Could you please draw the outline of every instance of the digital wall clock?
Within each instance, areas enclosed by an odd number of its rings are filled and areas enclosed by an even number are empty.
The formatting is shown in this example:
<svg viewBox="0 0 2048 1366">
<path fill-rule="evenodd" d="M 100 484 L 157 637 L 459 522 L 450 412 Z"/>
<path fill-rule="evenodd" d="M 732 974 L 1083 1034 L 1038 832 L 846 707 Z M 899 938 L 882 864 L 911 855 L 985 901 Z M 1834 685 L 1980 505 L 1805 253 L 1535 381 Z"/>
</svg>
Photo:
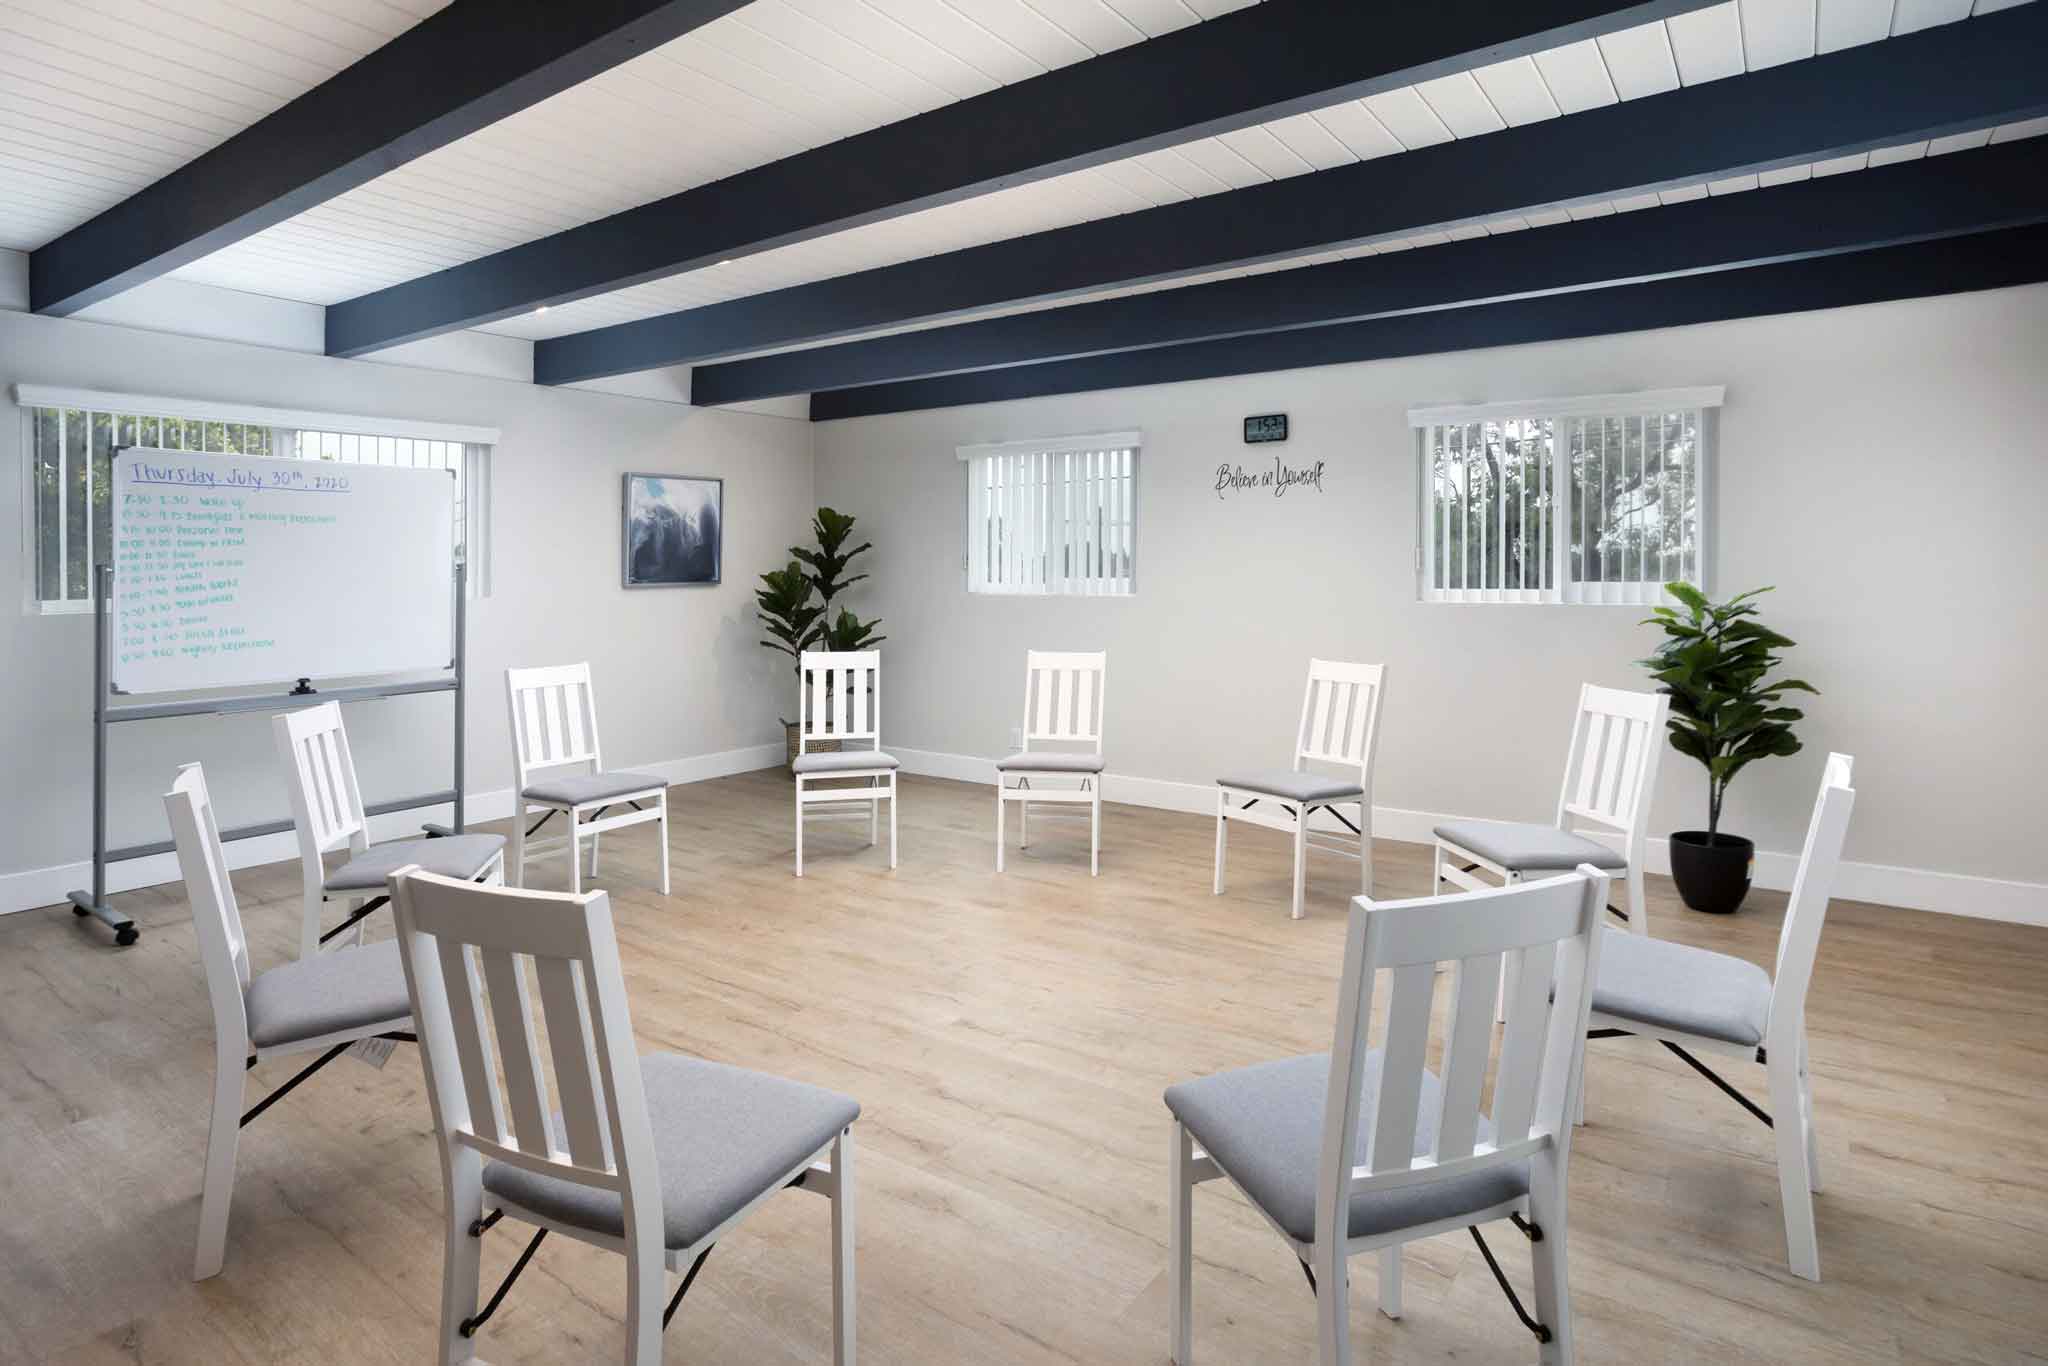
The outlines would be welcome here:
<svg viewBox="0 0 2048 1366">
<path fill-rule="evenodd" d="M 1286 441 L 1288 437 L 1288 416 L 1283 413 L 1246 416 L 1243 421 L 1243 439 L 1246 444 L 1260 444 Z"/>
</svg>

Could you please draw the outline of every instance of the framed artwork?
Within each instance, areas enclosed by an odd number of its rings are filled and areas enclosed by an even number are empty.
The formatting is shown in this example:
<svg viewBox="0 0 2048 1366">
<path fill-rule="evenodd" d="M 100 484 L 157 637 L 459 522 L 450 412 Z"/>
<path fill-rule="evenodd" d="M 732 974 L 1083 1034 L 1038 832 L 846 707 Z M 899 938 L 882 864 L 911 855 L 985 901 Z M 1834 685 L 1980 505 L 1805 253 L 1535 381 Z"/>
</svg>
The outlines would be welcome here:
<svg viewBox="0 0 2048 1366">
<path fill-rule="evenodd" d="M 623 512 L 623 587 L 630 588 L 717 585 L 722 579 L 722 478 L 628 472 L 624 477 Z"/>
</svg>

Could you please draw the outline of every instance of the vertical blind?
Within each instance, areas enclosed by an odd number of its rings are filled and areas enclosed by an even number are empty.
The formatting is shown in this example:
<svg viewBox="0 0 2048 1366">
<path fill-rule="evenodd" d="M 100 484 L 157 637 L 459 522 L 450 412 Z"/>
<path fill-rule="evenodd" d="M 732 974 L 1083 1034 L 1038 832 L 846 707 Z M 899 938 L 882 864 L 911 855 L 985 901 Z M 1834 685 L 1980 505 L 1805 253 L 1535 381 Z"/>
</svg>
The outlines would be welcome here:
<svg viewBox="0 0 2048 1366">
<path fill-rule="evenodd" d="M 1663 601 L 1663 585 L 1677 579 L 1704 586 L 1706 412 L 1721 401 L 1718 389 L 1552 401 L 1462 409 L 1417 410 L 1411 416 L 1419 435 L 1423 497 L 1419 566 L 1424 599 L 1445 602 L 1532 602 L 1646 605 Z"/>
<path fill-rule="evenodd" d="M 1140 434 L 1129 432 L 959 449 L 967 470 L 967 571 L 969 592 L 1004 594 L 1129 595 L 1135 588 L 1135 493 Z"/>
</svg>

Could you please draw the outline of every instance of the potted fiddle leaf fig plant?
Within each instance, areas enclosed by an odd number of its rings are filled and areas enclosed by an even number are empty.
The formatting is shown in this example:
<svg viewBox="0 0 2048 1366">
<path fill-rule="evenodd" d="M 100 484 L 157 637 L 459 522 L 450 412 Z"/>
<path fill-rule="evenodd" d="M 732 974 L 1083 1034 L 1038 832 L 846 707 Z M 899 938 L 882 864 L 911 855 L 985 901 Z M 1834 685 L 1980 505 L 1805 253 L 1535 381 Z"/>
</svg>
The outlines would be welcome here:
<svg viewBox="0 0 2048 1366">
<path fill-rule="evenodd" d="M 869 576 L 848 573 L 852 560 L 873 547 L 867 541 L 848 549 L 856 518 L 823 506 L 817 510 L 812 528 L 817 547 L 791 547 L 787 567 L 762 574 L 763 587 L 757 590 L 758 617 L 769 634 L 759 644 L 792 656 L 792 671 L 800 674 L 801 653 L 811 649 L 846 651 L 870 648 L 885 638 L 874 634 L 879 621 L 863 621 L 843 606 L 834 616 L 833 601 L 847 588 Z M 798 751 L 801 723 L 784 719 L 786 746 L 791 766 Z M 837 750 L 839 741 L 813 738 L 809 746 L 816 751 Z"/>
<path fill-rule="evenodd" d="M 1726 914 L 1739 908 L 1751 884 L 1754 841 L 1719 830 L 1727 786 L 1754 760 L 1797 753 L 1802 747 L 1792 728 L 1805 714 L 1782 700 L 1787 692 L 1819 693 L 1804 680 L 1771 676 L 1783 662 L 1779 653 L 1796 643 L 1758 620 L 1755 599 L 1770 588 L 1759 588 L 1715 604 L 1690 583 L 1672 582 L 1665 590 L 1680 605 L 1657 607 L 1643 624 L 1658 626 L 1665 638 L 1652 655 L 1640 661 L 1671 700 L 1668 728 L 1672 748 L 1704 765 L 1708 776 L 1706 829 L 1674 831 L 1669 840 L 1672 874 L 1685 904 L 1695 910 Z"/>
</svg>

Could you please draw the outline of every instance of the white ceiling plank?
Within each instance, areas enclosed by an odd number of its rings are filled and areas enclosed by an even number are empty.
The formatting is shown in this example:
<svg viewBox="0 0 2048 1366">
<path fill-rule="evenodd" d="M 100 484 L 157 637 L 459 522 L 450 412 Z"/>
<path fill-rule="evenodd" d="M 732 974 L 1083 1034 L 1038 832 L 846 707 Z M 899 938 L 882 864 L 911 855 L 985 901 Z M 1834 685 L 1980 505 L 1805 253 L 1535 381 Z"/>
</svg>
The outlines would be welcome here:
<svg viewBox="0 0 2048 1366">
<path fill-rule="evenodd" d="M 1030 78 L 1047 70 L 1047 66 L 980 25 L 941 0 L 860 0 L 931 39 L 999 82 L 1006 84 Z"/>
<path fill-rule="evenodd" d="M 1023 0 L 1034 10 L 1098 54 L 1108 52 L 1145 40 L 1145 33 L 1101 0 Z"/>
<path fill-rule="evenodd" d="M 1673 16 L 1665 24 L 1680 82 L 1690 86 L 1741 74 L 1746 70 L 1742 22 L 1735 0 L 1724 4 Z"/>
<path fill-rule="evenodd" d="M 1598 45 L 1591 38 L 1534 55 L 1534 61 L 1543 77 L 1555 104 L 1565 115 L 1617 103 L 1618 95 Z"/>
<path fill-rule="evenodd" d="M 1999 126 L 1993 133 L 1989 141 L 1994 145 L 2048 134 L 2048 117 L 2042 117 Z"/>
<path fill-rule="evenodd" d="M 1287 147 L 1289 151 L 1313 168 L 1321 170 L 1354 163 L 1358 159 L 1325 125 L 1309 114 L 1299 114 L 1264 125 L 1265 130 Z"/>
<path fill-rule="evenodd" d="M 1453 140 L 1453 134 L 1412 86 L 1368 96 L 1363 102 L 1368 110 L 1406 149 L 1412 150 Z"/>
<path fill-rule="evenodd" d="M 1575 222 L 1614 216 L 1616 211 L 1611 201 L 1601 200 L 1567 206 L 1567 213 Z"/>
<path fill-rule="evenodd" d="M 1233 189 L 1267 182 L 1272 178 L 1255 164 L 1217 138 L 1204 138 L 1173 149 Z"/>
<path fill-rule="evenodd" d="M 1165 148 L 1131 159 L 1139 166 L 1169 182 L 1191 197 L 1198 197 L 1230 189 L 1231 185 L 1183 154 L 1179 148 Z"/>
<path fill-rule="evenodd" d="M 1927 139 L 1913 143 L 1871 150 L 1867 163 L 1870 169 L 1925 158 L 1930 147 Z"/>
<path fill-rule="evenodd" d="M 1098 170 L 1106 177 L 1120 184 L 1128 191 L 1154 205 L 1184 201 L 1193 197 L 1190 193 L 1140 163 L 1138 159 L 1133 158 L 1103 166 Z"/>
<path fill-rule="evenodd" d="M 868 6 L 863 0 L 755 0 L 755 4 L 784 3 L 842 40 L 889 59 L 961 100 L 998 87 L 999 82 L 917 31 Z"/>
<path fill-rule="evenodd" d="M 1561 112 L 1534 60 L 1527 55 L 1509 61 L 1479 68 L 1473 74 L 1495 108 L 1508 125 L 1517 127 L 1559 116 Z"/>
<path fill-rule="evenodd" d="M 1759 188 L 1759 176 L 1755 174 L 1747 174 L 1708 182 L 1707 187 L 1710 195 L 1718 197 L 1753 190 Z"/>
<path fill-rule="evenodd" d="M 1360 160 L 1369 160 L 1403 151 L 1400 143 L 1361 102 L 1354 100 L 1314 112 L 1311 116 L 1341 142 L 1352 155 Z"/>
<path fill-rule="evenodd" d="M 1613 207 L 1617 213 L 1624 213 L 1659 207 L 1662 202 L 1654 192 L 1634 195 L 1617 197 L 1612 202 Z"/>
<path fill-rule="evenodd" d="M 1441 122 L 1455 137 L 1464 138 L 1501 130 L 1508 125 L 1471 72 L 1460 72 L 1452 75 L 1420 83 L 1414 89 Z"/>
<path fill-rule="evenodd" d="M 1668 189 L 1658 192 L 1658 197 L 1662 205 L 1669 206 L 1691 202 L 1709 197 L 1709 187 L 1704 183 Z"/>
<path fill-rule="evenodd" d="M 1748 71 L 1756 71 L 1814 55 L 1817 18 L 1817 0 L 1739 0 L 1742 33 Z"/>
<path fill-rule="evenodd" d="M 1890 35 L 1894 0 L 1819 0 L 1816 27 L 1816 51 L 1826 53 L 1883 39 Z"/>
<path fill-rule="evenodd" d="M 1049 70 L 1094 56 L 1097 52 L 1064 28 L 1054 23 L 1024 0 L 947 0 L 948 4 L 1013 47 L 1029 56 Z"/>
<path fill-rule="evenodd" d="M 1644 97 L 1678 88 L 1680 82 L 1665 25 L 1660 21 L 1598 37 L 1597 42 L 1617 94 L 1624 100 Z"/>
<path fill-rule="evenodd" d="M 1287 144 L 1263 127 L 1257 126 L 1220 134 L 1219 140 L 1270 178 L 1278 180 L 1315 170 L 1314 165 L 1291 149 Z"/>
<path fill-rule="evenodd" d="M 1967 18 L 1970 14 L 1971 0 L 1896 0 L 1891 31 L 1893 36 L 1899 36 Z"/>
<path fill-rule="evenodd" d="M 1155 38 L 1197 22 L 1244 6 L 1232 3 L 1195 4 L 1188 0 L 1107 0 L 1111 7 L 1149 38 Z"/>
<path fill-rule="evenodd" d="M 1984 129 L 1932 139 L 1928 144 L 1927 155 L 1937 156 L 1984 146 L 1990 141 L 1993 130 Z"/>
<path fill-rule="evenodd" d="M 1758 178 L 1760 187 L 1765 188 L 1807 180 L 1811 178 L 1812 168 L 1809 163 L 1770 170 L 1760 173 Z"/>
<path fill-rule="evenodd" d="M 1975 0 L 1970 12 L 1974 16 L 1979 16 L 2031 2 L 2028 0 Z"/>
<path fill-rule="evenodd" d="M 1820 178 L 1863 170 L 1867 168 L 1868 158 L 1866 152 L 1818 161 L 1812 164 L 1812 178 Z"/>
</svg>

